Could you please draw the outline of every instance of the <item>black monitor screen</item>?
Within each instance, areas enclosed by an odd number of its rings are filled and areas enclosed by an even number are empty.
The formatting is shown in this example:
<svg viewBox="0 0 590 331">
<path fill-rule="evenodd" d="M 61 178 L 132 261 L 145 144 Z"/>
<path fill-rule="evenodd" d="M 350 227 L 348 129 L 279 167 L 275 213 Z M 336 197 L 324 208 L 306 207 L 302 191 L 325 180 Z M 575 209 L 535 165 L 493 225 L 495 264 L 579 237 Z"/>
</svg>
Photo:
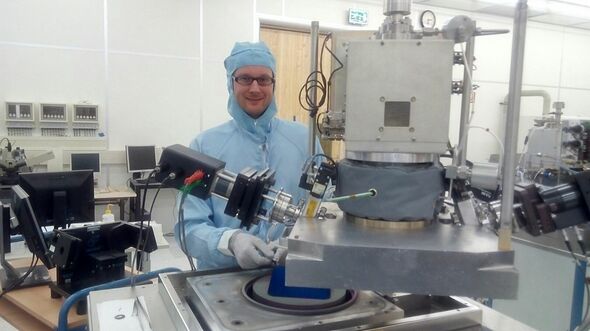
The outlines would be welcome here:
<svg viewBox="0 0 590 331">
<path fill-rule="evenodd" d="M 22 234 L 30 251 L 38 257 L 47 268 L 53 268 L 52 254 L 48 246 L 34 213 L 30 202 L 30 198 L 24 190 L 20 186 L 16 185 L 12 187 L 14 193 L 12 203 L 12 207 L 18 222 L 17 231 Z"/>
<path fill-rule="evenodd" d="M 100 153 L 71 153 L 71 170 L 93 170 L 93 172 L 100 172 Z"/>
<path fill-rule="evenodd" d="M 132 173 L 137 172 L 142 172 L 149 171 L 153 170 L 156 166 L 155 146 L 126 146 L 126 151 L 128 172 Z"/>
<path fill-rule="evenodd" d="M 30 201 L 38 221 L 41 226 L 51 225 L 63 228 L 72 223 L 87 222 L 91 222 L 95 220 L 93 171 L 89 170 L 79 170 L 75 171 L 34 173 L 20 173 L 19 184 L 30 196 Z"/>
</svg>

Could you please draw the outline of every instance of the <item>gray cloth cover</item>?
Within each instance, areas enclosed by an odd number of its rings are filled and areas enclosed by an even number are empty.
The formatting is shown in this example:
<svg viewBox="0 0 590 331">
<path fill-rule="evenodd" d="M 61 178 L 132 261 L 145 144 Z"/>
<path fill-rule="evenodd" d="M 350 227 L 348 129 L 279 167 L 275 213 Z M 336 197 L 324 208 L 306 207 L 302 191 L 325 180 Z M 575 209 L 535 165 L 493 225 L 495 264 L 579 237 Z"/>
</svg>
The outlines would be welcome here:
<svg viewBox="0 0 590 331">
<path fill-rule="evenodd" d="M 440 166 L 429 164 L 397 164 L 367 163 L 345 159 L 338 164 L 338 179 L 336 187 L 335 196 L 348 195 L 367 191 L 374 187 L 378 192 L 377 196 L 369 198 L 354 199 L 338 202 L 340 209 L 355 216 L 374 219 L 379 219 L 395 221 L 424 219 L 429 220 L 433 219 L 435 207 L 443 190 L 443 173 Z"/>
</svg>

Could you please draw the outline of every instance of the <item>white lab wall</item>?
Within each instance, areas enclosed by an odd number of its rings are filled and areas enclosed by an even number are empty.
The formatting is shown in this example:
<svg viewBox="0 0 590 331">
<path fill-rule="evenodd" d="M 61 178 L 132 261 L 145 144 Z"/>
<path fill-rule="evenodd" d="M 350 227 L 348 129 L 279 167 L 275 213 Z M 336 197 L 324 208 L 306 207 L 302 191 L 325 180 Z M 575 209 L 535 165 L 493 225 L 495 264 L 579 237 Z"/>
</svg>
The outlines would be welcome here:
<svg viewBox="0 0 590 331">
<path fill-rule="evenodd" d="M 258 29 L 255 13 L 255 1 L 230 0 L 210 1 L 202 0 L 203 14 L 202 20 L 203 32 L 202 55 L 203 59 L 202 92 L 203 97 L 201 107 L 203 122 L 202 129 L 206 129 L 222 123 L 231 118 L 227 112 L 227 93 L 226 75 L 223 61 L 228 54 L 236 41 L 257 41 Z"/>
<path fill-rule="evenodd" d="M 189 1 L 125 0 L 127 1 L 104 1 L 107 8 L 107 63 L 108 73 L 107 80 L 109 149 L 123 149 L 126 144 L 152 144 L 164 146 L 179 142 L 185 143 L 199 130 L 200 80 L 200 67 L 199 50 L 201 46 L 200 33 L 200 7 L 198 1 Z"/>
<path fill-rule="evenodd" d="M 382 22 L 382 6 L 378 1 L 310 0 L 234 0 L 212 1 L 196 0 L 156 1 L 130 0 L 120 1 L 98 0 L 82 1 L 64 0 L 48 2 L 42 0 L 1 1 L 0 6 L 0 99 L 4 109 L 4 101 L 61 102 L 71 104 L 85 101 L 99 104 L 102 117 L 100 121 L 107 143 L 87 145 L 120 152 L 126 144 L 153 144 L 164 146 L 178 142 L 186 143 L 201 130 L 217 125 L 230 118 L 226 111 L 227 93 L 223 60 L 236 40 L 257 40 L 258 15 L 271 15 L 288 20 L 319 20 L 320 24 L 345 27 L 348 8 L 363 8 L 369 12 L 369 26 L 376 29 Z M 565 115 L 590 116 L 586 101 L 590 96 L 590 62 L 584 59 L 590 48 L 590 33 L 582 30 L 529 22 L 527 32 L 524 75 L 525 88 L 547 90 L 554 100 L 565 101 Z M 500 103 L 508 92 L 511 46 L 511 34 L 477 38 L 475 51 L 477 69 L 472 76 L 480 87 L 477 91 L 473 124 L 486 127 L 503 137 L 503 107 Z M 479 15 L 439 8 L 427 8 L 436 11 L 439 28 L 449 18 L 458 14 L 471 15 L 482 28 L 512 29 L 512 19 L 497 16 Z M 493 138 L 483 131 L 471 130 L 468 157 L 475 161 L 486 161 L 490 154 L 500 151 Z M 461 96 L 453 96 L 450 135 L 452 141 L 457 142 L 457 122 Z M 523 104 L 522 114 L 531 115 L 540 113 L 540 100 L 527 99 Z M 413 6 L 414 22 L 418 12 L 426 7 L 417 4 Z M 458 66 L 455 70 L 455 79 L 463 79 Z M 39 150 L 43 142 L 29 143 Z M 520 131 L 525 132 L 528 124 L 522 123 Z M 110 174 L 106 178 L 118 178 L 122 176 Z"/>
<path fill-rule="evenodd" d="M 27 149 L 30 157 L 48 149 L 54 151 L 56 158 L 36 169 L 58 171 L 69 167 L 65 158 L 71 150 L 99 150 L 103 159 L 103 170 L 99 177 L 99 186 L 121 187 L 125 185 L 129 177 L 125 170 L 124 145 L 151 144 L 165 146 L 176 143 L 188 144 L 191 139 L 202 130 L 219 124 L 230 118 L 226 110 L 227 94 L 223 61 L 236 40 L 256 40 L 258 36 L 255 11 L 255 1 L 233 0 L 208 1 L 190 0 L 161 1 L 155 0 L 90 0 L 86 1 L 64 0 L 53 1 L 33 0 L 14 1 L 0 0 L 0 119 L 5 117 L 5 102 L 12 101 L 39 103 L 45 102 L 73 104 L 83 102 L 98 104 L 100 127 L 104 137 L 92 139 L 60 138 L 12 138 L 16 145 Z M 164 231 L 170 231 L 172 224 L 170 213 L 173 198 L 164 194 L 156 204 L 155 218 L 165 218 Z M 3 124 L 0 130 L 0 137 L 7 136 Z"/>
</svg>

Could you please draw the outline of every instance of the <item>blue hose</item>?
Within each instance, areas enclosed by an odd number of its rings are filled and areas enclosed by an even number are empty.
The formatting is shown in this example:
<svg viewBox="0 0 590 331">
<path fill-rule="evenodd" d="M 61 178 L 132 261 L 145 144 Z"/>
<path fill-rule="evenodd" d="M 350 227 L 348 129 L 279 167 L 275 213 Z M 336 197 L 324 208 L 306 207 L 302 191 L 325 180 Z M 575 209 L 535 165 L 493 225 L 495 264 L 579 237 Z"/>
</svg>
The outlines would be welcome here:
<svg viewBox="0 0 590 331">
<path fill-rule="evenodd" d="M 57 331 L 67 331 L 68 317 L 68 313 L 72 306 L 80 300 L 84 298 L 92 291 L 103 290 L 127 286 L 131 284 L 132 277 L 129 277 L 111 282 L 86 288 L 78 291 L 70 295 L 64 302 L 59 313 Z M 143 282 L 156 277 L 161 273 L 178 272 L 182 270 L 176 268 L 165 268 L 149 272 L 135 276 L 135 282 Z"/>
</svg>

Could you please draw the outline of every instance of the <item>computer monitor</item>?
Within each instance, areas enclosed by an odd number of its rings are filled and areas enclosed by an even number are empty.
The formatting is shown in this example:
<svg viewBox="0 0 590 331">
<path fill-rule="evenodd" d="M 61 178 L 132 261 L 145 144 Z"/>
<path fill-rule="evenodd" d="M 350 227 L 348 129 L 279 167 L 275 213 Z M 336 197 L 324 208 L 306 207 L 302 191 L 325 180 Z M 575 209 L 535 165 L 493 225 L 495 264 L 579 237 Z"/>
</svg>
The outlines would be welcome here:
<svg viewBox="0 0 590 331">
<path fill-rule="evenodd" d="M 154 144 L 149 146 L 126 146 L 126 153 L 127 169 L 129 173 L 138 173 L 152 171 L 156 166 L 156 159 L 155 148 Z"/>
<path fill-rule="evenodd" d="M 100 153 L 81 153 L 75 152 L 71 154 L 70 162 L 71 168 L 70 170 L 91 170 L 95 173 L 100 173 Z"/>
<path fill-rule="evenodd" d="M 95 218 L 93 172 L 90 170 L 76 170 L 78 171 L 24 173 L 20 174 L 19 181 L 19 185 L 27 192 L 30 197 L 30 201 L 38 221 L 41 226 L 52 225 L 57 228 L 64 228 L 72 223 L 85 222 L 92 222 Z"/>
<path fill-rule="evenodd" d="M 53 254 L 50 250 L 33 211 L 30 203 L 28 194 L 18 185 L 11 186 L 11 199 L 10 204 L 6 204 L 0 203 L 2 211 L 0 218 L 0 222 L 4 223 L 9 222 L 15 226 L 16 232 L 22 235 L 30 251 L 42 261 L 43 265 L 38 265 L 27 267 L 22 267 L 14 266 L 7 261 L 5 257 L 6 251 L 0 250 L 0 264 L 3 269 L 0 273 L 0 284 L 3 291 L 8 291 L 19 288 L 42 285 L 50 283 L 51 279 L 47 269 L 55 266 L 53 259 Z M 12 212 L 15 218 L 11 217 Z"/>
<path fill-rule="evenodd" d="M 14 193 L 11 207 L 12 207 L 18 223 L 16 228 L 17 232 L 21 233 L 30 251 L 39 258 L 44 265 L 48 268 L 52 268 L 55 266 L 52 259 L 52 253 L 49 249 L 34 212 L 30 200 L 30 196 L 19 186 L 17 185 L 12 187 Z"/>
</svg>

